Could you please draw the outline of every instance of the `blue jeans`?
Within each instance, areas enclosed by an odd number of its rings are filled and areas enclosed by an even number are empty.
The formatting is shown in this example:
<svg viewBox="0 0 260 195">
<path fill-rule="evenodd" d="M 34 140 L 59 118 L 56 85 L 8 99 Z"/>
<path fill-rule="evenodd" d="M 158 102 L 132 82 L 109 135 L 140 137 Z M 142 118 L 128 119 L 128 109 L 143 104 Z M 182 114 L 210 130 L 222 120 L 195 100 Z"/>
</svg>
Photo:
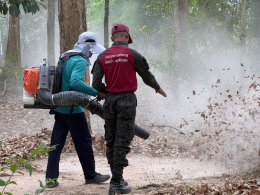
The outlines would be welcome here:
<svg viewBox="0 0 260 195">
<path fill-rule="evenodd" d="M 96 176 L 95 167 L 95 163 L 90 132 L 89 131 L 85 115 L 84 113 L 72 114 L 62 114 L 55 112 L 55 121 L 52 133 L 51 140 L 51 145 L 57 145 L 55 150 L 51 151 L 48 156 L 48 161 L 46 173 L 46 178 L 51 178 L 51 179 L 59 177 L 59 168 L 60 156 L 63 148 L 65 144 L 67 135 L 69 131 L 73 140 L 76 150 L 78 156 L 84 173 L 85 179 L 91 179 Z"/>
</svg>

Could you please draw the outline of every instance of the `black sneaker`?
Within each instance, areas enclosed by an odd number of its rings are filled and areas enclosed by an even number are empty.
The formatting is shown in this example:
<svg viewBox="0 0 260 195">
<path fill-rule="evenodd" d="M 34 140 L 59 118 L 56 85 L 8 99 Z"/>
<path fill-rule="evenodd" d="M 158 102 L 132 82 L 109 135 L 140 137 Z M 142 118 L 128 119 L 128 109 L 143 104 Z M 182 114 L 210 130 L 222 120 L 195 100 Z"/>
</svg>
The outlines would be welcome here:
<svg viewBox="0 0 260 195">
<path fill-rule="evenodd" d="M 115 182 L 110 183 L 109 191 L 108 193 L 109 195 L 122 194 L 127 194 L 131 192 L 132 190 L 133 189 L 129 186 L 127 186 L 122 183 L 122 181 L 119 182 L 121 183 L 113 183 Z"/>
<path fill-rule="evenodd" d="M 110 180 L 110 175 L 103 175 L 99 173 L 97 173 L 97 174 L 94 178 L 90 179 L 85 179 L 85 183 L 88 184 L 97 184 L 102 183 L 108 180 L 109 178 Z"/>
<path fill-rule="evenodd" d="M 53 188 L 58 186 L 59 184 L 57 180 L 58 179 L 46 179 L 46 187 L 49 188 Z"/>
</svg>

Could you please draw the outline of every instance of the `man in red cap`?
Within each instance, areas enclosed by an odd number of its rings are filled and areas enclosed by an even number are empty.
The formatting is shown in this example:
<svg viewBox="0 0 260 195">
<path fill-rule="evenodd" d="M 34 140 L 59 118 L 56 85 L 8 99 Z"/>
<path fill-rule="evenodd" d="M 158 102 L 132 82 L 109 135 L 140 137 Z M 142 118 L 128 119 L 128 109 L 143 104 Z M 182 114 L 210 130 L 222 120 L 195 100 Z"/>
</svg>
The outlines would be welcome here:
<svg viewBox="0 0 260 195">
<path fill-rule="evenodd" d="M 145 58 L 136 51 L 128 47 L 128 44 L 132 43 L 132 39 L 129 32 L 129 28 L 125 24 L 118 23 L 113 26 L 111 39 L 114 42 L 111 47 L 99 55 L 95 62 L 92 70 L 93 78 L 92 86 L 97 90 L 106 94 L 104 105 L 105 131 L 105 137 L 107 150 L 106 151 L 107 160 L 110 165 L 112 176 L 110 183 L 109 194 L 114 194 L 117 192 L 124 194 L 131 192 L 131 188 L 123 178 L 123 171 L 124 167 L 128 166 L 128 161 L 125 156 L 131 151 L 129 146 L 134 136 L 134 125 L 136 114 L 137 99 L 134 92 L 137 90 L 137 83 L 136 72 L 140 75 L 146 85 L 148 85 L 154 89 L 158 93 L 166 97 L 166 94 L 157 82 L 153 74 L 149 70 L 149 66 Z M 105 84 L 101 82 L 103 77 L 105 77 Z"/>
</svg>

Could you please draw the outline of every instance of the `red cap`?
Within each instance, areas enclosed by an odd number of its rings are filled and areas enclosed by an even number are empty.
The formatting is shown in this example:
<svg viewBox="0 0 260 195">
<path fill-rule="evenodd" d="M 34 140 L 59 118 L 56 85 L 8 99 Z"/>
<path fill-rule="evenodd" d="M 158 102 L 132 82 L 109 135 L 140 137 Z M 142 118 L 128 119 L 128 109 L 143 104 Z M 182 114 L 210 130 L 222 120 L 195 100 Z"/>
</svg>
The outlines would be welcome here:
<svg viewBox="0 0 260 195">
<path fill-rule="evenodd" d="M 112 36 L 114 33 L 121 32 L 127 32 L 129 35 L 129 41 L 128 42 L 129 44 L 133 42 L 129 32 L 129 28 L 125 25 L 121 23 L 118 23 L 114 25 L 112 29 L 112 34 L 111 32 Z"/>
</svg>

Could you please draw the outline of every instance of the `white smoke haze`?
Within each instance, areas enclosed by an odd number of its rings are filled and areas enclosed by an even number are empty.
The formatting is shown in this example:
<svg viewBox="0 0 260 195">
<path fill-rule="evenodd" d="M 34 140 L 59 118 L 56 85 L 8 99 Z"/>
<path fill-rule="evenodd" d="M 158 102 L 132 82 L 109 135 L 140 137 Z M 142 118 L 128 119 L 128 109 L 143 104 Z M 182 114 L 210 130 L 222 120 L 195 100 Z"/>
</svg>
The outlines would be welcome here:
<svg viewBox="0 0 260 195">
<path fill-rule="evenodd" d="M 184 139 L 182 144 L 189 150 L 189 156 L 193 156 L 202 160 L 208 160 L 215 159 L 217 163 L 223 164 L 228 169 L 239 172 L 248 170 L 255 168 L 259 165 L 259 144 L 260 138 L 259 134 L 260 118 L 260 98 L 259 94 L 260 84 L 260 77 L 259 72 L 253 72 L 250 67 L 255 64 L 249 64 L 251 60 L 249 55 L 241 62 L 240 50 L 239 46 L 231 41 L 230 33 L 224 28 L 218 28 L 205 35 L 211 28 L 205 25 L 205 28 L 199 28 L 200 32 L 193 34 L 199 34 L 201 43 L 206 36 L 206 44 L 201 48 L 193 48 L 193 50 L 202 50 L 201 55 L 197 55 L 195 61 L 197 68 L 194 74 L 193 82 L 189 83 L 183 79 L 182 89 L 179 95 L 181 101 L 177 102 L 173 98 L 174 88 L 171 92 L 168 76 L 156 69 L 151 68 L 161 86 L 168 93 L 168 98 L 163 98 L 148 87 L 143 85 L 141 79 L 139 83 L 138 96 L 137 123 L 144 125 L 149 128 L 153 125 L 162 125 L 162 133 L 164 128 L 170 126 L 173 134 L 180 131 L 186 135 L 180 135 L 180 139 Z M 150 40 L 147 53 L 149 57 L 149 51 L 156 50 L 160 50 L 157 45 L 153 45 L 153 41 Z M 160 32 L 158 37 L 167 36 Z"/>
<path fill-rule="evenodd" d="M 139 76 L 139 88 L 137 92 L 138 102 L 136 123 L 150 130 L 153 125 L 157 126 L 162 132 L 162 137 L 169 137 L 174 136 L 174 140 L 179 138 L 178 145 L 190 152 L 182 153 L 183 157 L 192 157 L 204 160 L 216 160 L 216 164 L 221 164 L 231 171 L 245 171 L 257 167 L 259 159 L 259 127 L 260 123 L 259 110 L 259 75 L 251 71 L 250 66 L 255 65 L 249 63 L 251 59 L 245 59 L 242 67 L 240 53 L 239 42 L 235 44 L 232 36 L 228 30 L 223 26 L 215 25 L 218 21 L 214 19 L 208 19 L 207 23 L 192 30 L 194 43 L 200 43 L 196 45 L 192 43 L 193 47 L 194 63 L 197 68 L 194 74 L 193 82 L 189 83 L 183 79 L 180 95 L 180 102 L 175 102 L 174 96 L 175 90 L 171 91 L 173 83 L 170 83 L 167 74 L 159 69 L 151 67 L 151 71 L 156 77 L 160 85 L 166 92 L 169 97 L 165 98 L 155 93 L 154 90 L 144 85 Z M 162 41 L 170 32 L 159 32 L 153 33 L 147 38 L 140 33 L 131 33 L 134 42 L 130 47 L 136 49 L 146 57 L 149 63 L 155 59 L 165 64 L 174 65 L 169 63 L 167 56 L 167 48 L 161 45 Z M 127 21 L 118 19 L 113 15 L 119 13 L 114 10 L 121 10 L 115 6 L 110 11 L 111 15 L 110 26 L 116 22 L 122 22 L 128 24 L 132 32 L 140 25 L 142 25 L 142 19 Z M 128 5 L 129 8 L 138 11 L 140 7 L 138 3 L 133 1 L 133 5 Z M 163 26 L 170 26 L 174 23 L 162 19 Z M 250 87 L 254 81 L 258 84 L 256 88 Z M 173 46 L 171 54 L 175 53 Z M 246 57 L 255 57 L 251 55 Z M 178 134 L 179 131 L 184 134 Z"/>
<path fill-rule="evenodd" d="M 48 13 L 46 9 L 42 8 L 34 14 L 22 14 L 20 24 L 21 22 L 21 39 L 22 67 L 36 67 L 40 65 L 43 59 L 47 59 L 47 23 Z M 57 14 L 58 12 L 56 6 L 55 23 L 55 57 L 56 63 L 52 65 L 56 65 L 60 55 L 59 29 L 58 18 Z"/>
</svg>

